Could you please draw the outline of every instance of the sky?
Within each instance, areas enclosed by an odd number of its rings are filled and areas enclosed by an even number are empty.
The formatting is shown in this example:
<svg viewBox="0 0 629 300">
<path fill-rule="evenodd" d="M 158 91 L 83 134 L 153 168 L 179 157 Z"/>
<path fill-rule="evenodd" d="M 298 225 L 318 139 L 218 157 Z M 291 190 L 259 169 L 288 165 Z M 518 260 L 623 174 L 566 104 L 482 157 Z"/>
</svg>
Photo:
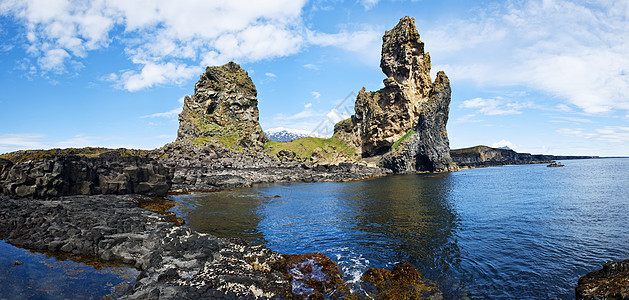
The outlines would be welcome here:
<svg viewBox="0 0 629 300">
<path fill-rule="evenodd" d="M 0 154 L 17 150 L 94 146 L 153 149 L 175 140 L 184 95 L 192 95 L 195 84 L 205 67 L 236 61 L 248 72 L 257 88 L 262 129 L 284 127 L 326 134 L 335 122 L 352 115 L 355 96 L 362 87 L 372 91 L 380 89 L 385 76 L 379 68 L 382 35 L 406 15 L 413 17 L 432 62 L 432 78 L 442 69 L 451 80 L 452 92 L 448 130 L 451 149 L 477 145 L 508 146 L 519 152 L 572 155 L 629 156 L 629 1 L 588 0 L 580 1 L 548 0 L 495 1 L 315 0 L 218 1 L 171 0 L 0 0 Z"/>
</svg>

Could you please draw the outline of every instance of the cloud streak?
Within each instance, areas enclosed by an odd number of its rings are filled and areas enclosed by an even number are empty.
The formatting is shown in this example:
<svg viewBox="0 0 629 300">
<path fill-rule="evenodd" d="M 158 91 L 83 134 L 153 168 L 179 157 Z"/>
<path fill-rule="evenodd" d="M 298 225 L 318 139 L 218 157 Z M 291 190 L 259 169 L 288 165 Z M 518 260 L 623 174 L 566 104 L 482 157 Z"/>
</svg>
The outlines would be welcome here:
<svg viewBox="0 0 629 300">
<path fill-rule="evenodd" d="M 629 110 L 629 21 L 626 17 L 629 12 L 629 1 L 597 1 L 579 2 L 559 0 L 530 0 L 526 1 L 510 1 L 505 5 L 484 10 L 473 20 L 454 20 L 436 29 L 428 30 L 422 37 L 429 49 L 440 62 L 447 62 L 434 67 L 445 70 L 453 80 L 468 80 L 482 86 L 523 86 L 550 94 L 559 98 L 589 114 L 603 114 L 618 110 Z"/>
<path fill-rule="evenodd" d="M 492 99 L 476 98 L 469 100 L 465 101 L 459 106 L 463 108 L 477 109 L 479 113 L 490 116 L 497 115 L 505 115 L 522 114 L 522 108 L 532 107 L 530 103 L 509 102 L 503 98 L 497 96 L 497 99 Z M 470 119 L 475 115 L 467 115 L 468 119 Z"/>
</svg>

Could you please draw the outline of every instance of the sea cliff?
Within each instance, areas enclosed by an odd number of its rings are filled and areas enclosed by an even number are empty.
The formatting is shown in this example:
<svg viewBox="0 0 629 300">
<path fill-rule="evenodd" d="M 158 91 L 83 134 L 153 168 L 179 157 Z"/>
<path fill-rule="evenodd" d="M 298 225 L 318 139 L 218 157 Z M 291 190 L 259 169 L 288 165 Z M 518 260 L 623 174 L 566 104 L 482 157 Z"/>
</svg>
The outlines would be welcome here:
<svg viewBox="0 0 629 300">
<path fill-rule="evenodd" d="M 453 160 L 461 167 L 482 167 L 506 165 L 531 164 L 549 163 L 556 160 L 583 159 L 589 159 L 598 158 L 598 156 L 561 156 L 525 153 L 519 153 L 509 149 L 492 148 L 490 147 L 481 145 L 473 147 L 460 149 L 454 149 L 449 152 Z"/>
</svg>

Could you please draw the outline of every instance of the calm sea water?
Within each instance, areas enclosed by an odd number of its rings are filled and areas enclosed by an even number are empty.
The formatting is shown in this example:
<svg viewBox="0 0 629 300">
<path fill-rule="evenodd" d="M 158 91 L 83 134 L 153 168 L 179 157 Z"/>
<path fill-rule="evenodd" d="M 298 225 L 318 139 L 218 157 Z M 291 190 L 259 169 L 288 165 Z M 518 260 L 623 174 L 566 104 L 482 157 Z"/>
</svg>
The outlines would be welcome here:
<svg viewBox="0 0 629 300">
<path fill-rule="evenodd" d="M 124 267 L 112 264 L 102 263 L 94 261 L 86 263 L 73 261 L 74 256 L 51 256 L 51 253 L 46 254 L 27 250 L 15 247 L 0 240 L 0 299 L 102 299 L 107 296 L 117 297 L 123 295 L 129 287 L 134 285 L 137 277 L 140 272 L 134 268 Z"/>
<path fill-rule="evenodd" d="M 346 279 L 356 281 L 368 267 L 390 267 L 398 261 L 410 261 L 428 278 L 438 283 L 449 298 L 502 298 L 533 299 L 557 297 L 564 299 L 574 298 L 574 287 L 579 277 L 600 267 L 605 261 L 629 258 L 629 159 L 567 160 L 564 168 L 548 168 L 544 165 L 509 166 L 468 170 L 442 175 L 396 175 L 366 181 L 279 185 L 204 194 L 171 196 L 182 204 L 174 210 L 184 217 L 193 229 L 226 237 L 237 236 L 283 253 L 321 252 L 333 258 L 343 269 Z"/>
</svg>

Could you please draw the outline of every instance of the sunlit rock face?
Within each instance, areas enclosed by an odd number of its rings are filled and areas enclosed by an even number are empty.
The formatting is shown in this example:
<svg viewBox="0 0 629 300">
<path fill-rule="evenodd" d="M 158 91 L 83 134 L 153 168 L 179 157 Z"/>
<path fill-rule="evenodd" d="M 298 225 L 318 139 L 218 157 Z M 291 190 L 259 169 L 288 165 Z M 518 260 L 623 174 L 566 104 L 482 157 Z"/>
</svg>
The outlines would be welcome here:
<svg viewBox="0 0 629 300">
<path fill-rule="evenodd" d="M 430 76 L 431 62 L 429 53 L 424 52 L 424 45 L 414 23 L 414 18 L 404 17 L 394 28 L 386 32 L 383 37 L 382 54 L 380 66 L 387 77 L 384 81 L 385 88 L 374 92 L 367 92 L 364 87 L 358 94 L 355 105 L 355 114 L 349 119 L 335 125 L 335 136 L 359 148 L 363 157 L 367 158 L 382 155 L 381 162 L 384 166 L 398 172 L 427 171 L 447 171 L 457 169 L 449 154 L 449 143 L 446 130 L 451 95 L 450 82 L 444 72 L 439 72 L 433 82 Z"/>
<path fill-rule="evenodd" d="M 267 140 L 259 123 L 259 113 L 257 105 L 257 90 L 250 77 L 238 64 L 231 62 L 221 66 L 207 67 L 205 72 L 201 76 L 199 81 L 195 84 L 194 95 L 184 97 L 183 111 L 179 116 L 179 127 L 177 141 L 189 140 L 198 144 L 210 142 L 223 144 L 228 147 L 262 148 Z"/>
</svg>

